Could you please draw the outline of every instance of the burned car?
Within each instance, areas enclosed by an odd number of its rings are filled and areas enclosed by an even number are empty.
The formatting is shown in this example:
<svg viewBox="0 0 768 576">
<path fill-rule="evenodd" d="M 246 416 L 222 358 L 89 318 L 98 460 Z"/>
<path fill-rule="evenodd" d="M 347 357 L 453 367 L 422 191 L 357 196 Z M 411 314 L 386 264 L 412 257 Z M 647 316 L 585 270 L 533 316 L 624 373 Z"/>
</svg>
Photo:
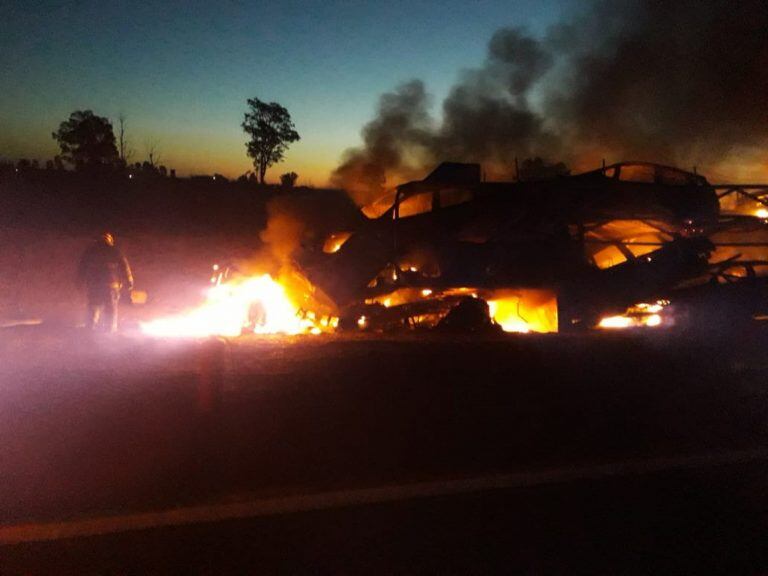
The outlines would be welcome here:
<svg viewBox="0 0 768 576">
<path fill-rule="evenodd" d="M 644 302 L 655 309 L 672 298 L 678 287 L 716 282 L 719 270 L 711 258 L 718 248 L 708 234 L 725 227 L 715 188 L 701 175 L 651 163 L 627 162 L 582 174 L 537 181 L 485 182 L 478 164 L 443 163 L 423 180 L 398 185 L 390 205 L 376 217 L 328 236 L 322 247 L 302 252 L 298 262 L 309 279 L 335 301 L 341 311 L 342 325 L 364 328 L 401 325 L 436 326 L 465 298 L 486 300 L 493 320 L 508 331 L 561 331 L 601 325 L 601 321 Z"/>
</svg>

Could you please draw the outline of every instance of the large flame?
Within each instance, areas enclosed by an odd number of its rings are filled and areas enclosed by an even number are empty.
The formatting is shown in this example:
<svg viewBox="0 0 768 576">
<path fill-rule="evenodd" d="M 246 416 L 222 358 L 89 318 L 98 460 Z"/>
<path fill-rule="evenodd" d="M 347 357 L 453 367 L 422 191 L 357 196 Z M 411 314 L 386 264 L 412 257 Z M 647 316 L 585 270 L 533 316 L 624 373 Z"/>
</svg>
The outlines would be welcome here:
<svg viewBox="0 0 768 576">
<path fill-rule="evenodd" d="M 224 283 L 217 283 L 208 290 L 205 303 L 186 313 L 140 324 L 144 334 L 160 337 L 205 337 L 214 335 L 232 337 L 249 331 L 259 334 L 279 334 L 320 333 L 322 328 L 334 325 L 337 320 L 325 318 L 318 322 L 312 313 L 303 313 L 286 292 L 285 288 L 268 274 L 262 274 Z"/>
</svg>

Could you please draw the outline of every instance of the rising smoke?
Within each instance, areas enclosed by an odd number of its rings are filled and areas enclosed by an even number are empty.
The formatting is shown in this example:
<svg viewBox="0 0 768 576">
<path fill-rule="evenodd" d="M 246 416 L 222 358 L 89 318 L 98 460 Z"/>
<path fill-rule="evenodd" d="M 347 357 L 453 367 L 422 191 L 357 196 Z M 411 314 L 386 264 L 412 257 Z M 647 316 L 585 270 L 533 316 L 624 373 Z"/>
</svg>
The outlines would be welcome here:
<svg viewBox="0 0 768 576">
<path fill-rule="evenodd" d="M 347 189 L 359 205 L 380 196 L 384 188 L 410 177 L 419 177 L 442 160 L 480 162 L 491 177 L 510 177 L 514 171 L 514 159 L 536 156 L 565 161 L 577 169 L 595 166 L 602 157 L 614 161 L 638 159 L 682 166 L 713 166 L 735 156 L 750 162 L 760 161 L 760 150 L 768 141 L 768 108 L 763 101 L 768 90 L 768 3 L 763 0 L 717 0 L 711 1 L 595 0 L 569 19 L 552 27 L 543 37 L 535 38 L 519 27 L 498 29 L 489 42 L 486 60 L 479 68 L 464 71 L 443 102 L 439 121 L 431 114 L 430 98 L 422 81 L 414 80 L 381 97 L 377 116 L 363 128 L 363 147 L 347 151 L 333 176 L 334 184 Z"/>
</svg>

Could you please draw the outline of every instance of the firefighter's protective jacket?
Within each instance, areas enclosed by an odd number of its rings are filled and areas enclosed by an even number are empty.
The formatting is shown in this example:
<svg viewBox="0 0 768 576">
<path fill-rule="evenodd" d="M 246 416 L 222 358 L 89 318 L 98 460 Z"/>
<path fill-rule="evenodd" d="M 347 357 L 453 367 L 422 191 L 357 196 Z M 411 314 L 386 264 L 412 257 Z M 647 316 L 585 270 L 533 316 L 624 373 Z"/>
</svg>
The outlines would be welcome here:
<svg viewBox="0 0 768 576">
<path fill-rule="evenodd" d="M 97 242 L 87 249 L 81 259 L 78 270 L 78 281 L 90 290 L 109 289 L 118 289 L 124 285 L 131 290 L 133 286 L 133 277 L 128 261 L 117 246 L 111 246 L 103 242 Z"/>
</svg>

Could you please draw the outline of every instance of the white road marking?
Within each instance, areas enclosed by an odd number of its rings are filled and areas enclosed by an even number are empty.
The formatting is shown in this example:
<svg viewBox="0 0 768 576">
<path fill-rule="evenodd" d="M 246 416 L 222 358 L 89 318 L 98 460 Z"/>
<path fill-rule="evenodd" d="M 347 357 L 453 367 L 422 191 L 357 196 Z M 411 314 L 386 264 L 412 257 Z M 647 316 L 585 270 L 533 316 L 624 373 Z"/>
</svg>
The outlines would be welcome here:
<svg viewBox="0 0 768 576">
<path fill-rule="evenodd" d="M 0 328 L 12 328 L 22 326 L 33 326 L 42 324 L 43 321 L 40 319 L 22 319 L 18 320 L 11 320 L 0 323 Z"/>
<path fill-rule="evenodd" d="M 630 460 L 585 467 L 550 469 L 537 472 L 525 472 L 450 480 L 446 480 L 318 493 L 225 504 L 204 505 L 152 512 L 82 519 L 60 522 L 0 525 L 0 545 L 5 545 L 93 536 L 129 531 L 314 511 L 441 496 L 464 494 L 493 490 L 529 487 L 586 480 L 597 480 L 623 476 L 629 476 L 768 460 L 768 448 L 752 449 L 684 457 Z"/>
</svg>

